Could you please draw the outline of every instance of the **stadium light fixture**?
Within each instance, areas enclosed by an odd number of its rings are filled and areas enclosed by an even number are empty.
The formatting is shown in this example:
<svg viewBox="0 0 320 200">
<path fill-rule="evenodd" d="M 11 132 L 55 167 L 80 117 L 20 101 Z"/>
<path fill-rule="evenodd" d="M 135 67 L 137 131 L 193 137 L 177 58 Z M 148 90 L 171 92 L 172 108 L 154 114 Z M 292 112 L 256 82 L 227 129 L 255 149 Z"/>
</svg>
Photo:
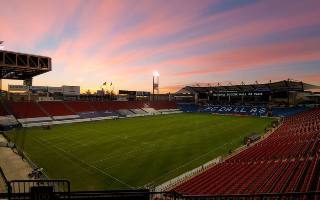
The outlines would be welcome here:
<svg viewBox="0 0 320 200">
<path fill-rule="evenodd" d="M 158 71 L 153 71 L 153 76 L 155 77 L 159 77 L 160 75 Z"/>
<path fill-rule="evenodd" d="M 158 95 L 159 93 L 159 77 L 160 75 L 158 71 L 153 71 L 153 86 L 152 95 L 153 93 L 152 98 L 154 102 L 155 98 L 155 90 Z"/>
<path fill-rule="evenodd" d="M 3 44 L 4 41 L 0 41 L 0 50 L 4 50 L 5 48 Z"/>
</svg>

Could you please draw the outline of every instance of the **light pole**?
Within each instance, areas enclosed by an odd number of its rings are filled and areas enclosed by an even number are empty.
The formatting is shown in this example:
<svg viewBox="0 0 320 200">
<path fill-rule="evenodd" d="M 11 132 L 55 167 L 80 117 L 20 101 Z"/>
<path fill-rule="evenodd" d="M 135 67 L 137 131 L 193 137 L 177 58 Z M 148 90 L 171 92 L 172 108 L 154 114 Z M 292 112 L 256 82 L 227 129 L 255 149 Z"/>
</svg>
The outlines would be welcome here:
<svg viewBox="0 0 320 200">
<path fill-rule="evenodd" d="M 3 42 L 5 41 L 0 41 L 0 50 L 4 50 Z M 2 79 L 0 79 L 0 91 L 2 94 Z"/>
<path fill-rule="evenodd" d="M 4 50 L 4 48 L 5 48 L 3 44 L 4 42 L 5 41 L 0 41 L 0 50 Z"/>
<path fill-rule="evenodd" d="M 159 77 L 160 75 L 158 71 L 154 71 L 153 74 L 153 101 L 155 100 L 154 95 L 155 97 L 155 92 L 156 90 L 158 95 L 159 93 Z"/>
</svg>

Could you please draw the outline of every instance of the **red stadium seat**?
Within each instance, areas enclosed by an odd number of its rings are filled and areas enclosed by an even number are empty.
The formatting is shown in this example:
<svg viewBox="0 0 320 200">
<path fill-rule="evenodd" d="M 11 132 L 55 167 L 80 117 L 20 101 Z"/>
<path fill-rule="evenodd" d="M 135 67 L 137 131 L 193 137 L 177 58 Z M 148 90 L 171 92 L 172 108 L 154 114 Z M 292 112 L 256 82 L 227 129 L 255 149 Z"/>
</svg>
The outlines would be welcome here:
<svg viewBox="0 0 320 200">
<path fill-rule="evenodd" d="M 224 162 L 216 165 L 206 171 L 175 187 L 173 190 L 183 194 L 195 195 L 240 194 L 265 193 L 298 192 L 319 191 L 320 184 L 319 139 L 320 133 L 319 129 L 320 117 L 320 109 L 312 109 L 286 118 L 281 126 L 267 138 L 236 155 L 228 159 Z"/>
<path fill-rule="evenodd" d="M 28 118 L 49 117 L 48 116 L 40 107 L 36 102 L 9 102 L 8 105 L 15 116 L 15 117 L 19 119 Z"/>
<path fill-rule="evenodd" d="M 75 113 L 68 108 L 63 102 L 59 101 L 42 101 L 44 102 L 39 102 L 39 103 L 43 109 L 44 108 L 51 116 L 62 116 L 75 115 Z"/>
</svg>

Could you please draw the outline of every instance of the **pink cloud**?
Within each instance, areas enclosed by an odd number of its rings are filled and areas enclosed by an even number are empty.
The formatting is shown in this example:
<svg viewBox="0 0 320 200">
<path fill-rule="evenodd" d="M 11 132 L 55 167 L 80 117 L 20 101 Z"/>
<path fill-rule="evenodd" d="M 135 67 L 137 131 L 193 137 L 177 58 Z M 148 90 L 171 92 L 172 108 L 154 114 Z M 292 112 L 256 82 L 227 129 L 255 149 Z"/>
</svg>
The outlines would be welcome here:
<svg viewBox="0 0 320 200">
<path fill-rule="evenodd" d="M 319 60 L 320 56 L 320 51 L 318 47 L 320 45 L 320 41 L 319 37 L 314 39 L 308 39 L 296 42 L 292 42 L 281 44 L 272 44 L 263 46 L 248 48 L 241 48 L 231 51 L 220 52 L 211 54 L 192 57 L 168 62 L 163 64 L 165 66 L 181 66 L 185 68 L 191 68 L 192 70 L 179 73 L 179 72 L 175 75 L 190 76 L 198 74 L 216 73 L 230 71 L 247 69 L 261 67 L 267 65 L 299 62 L 306 61 Z M 197 65 L 199 69 L 194 70 Z"/>
<path fill-rule="evenodd" d="M 14 46 L 19 47 L 27 45 L 31 46 L 42 38 L 47 35 L 57 34 L 61 33 L 64 26 L 67 18 L 74 13 L 78 5 L 78 1 L 71 0 L 69 1 L 30 0 L 28 3 L 23 3 L 18 0 L 13 0 L 9 2 L 4 2 L 6 1 L 2 0 L 0 2 L 1 7 L 0 20 L 0 26 L 2 31 L 0 33 L 0 39 L 5 40 L 8 46 Z"/>
<path fill-rule="evenodd" d="M 289 3 L 274 1 L 278 6 L 270 10 L 270 2 L 264 1 L 214 14 L 210 16 L 200 17 L 207 8 L 208 2 L 191 1 L 187 3 L 183 1 L 173 1 L 168 4 L 161 1 L 141 1 L 137 3 L 133 1 L 66 1 L 32 0 L 27 3 L 22 3 L 16 0 L 4 3 L 0 0 L 0 5 L 6 5 L 4 12 L 0 13 L 0 28 L 7 31 L 0 31 L 0 39 L 15 47 L 30 47 L 47 36 L 59 38 L 58 48 L 45 50 L 40 53 L 53 57 L 54 66 L 53 72 L 39 79 L 43 82 L 47 81 L 56 82 L 56 76 L 63 73 L 72 74 L 75 78 L 72 82 L 92 87 L 101 80 L 110 79 L 119 82 L 122 87 L 141 87 L 146 88 L 144 83 L 149 81 L 148 77 L 154 69 L 158 69 L 164 76 L 167 85 L 188 81 L 192 78 L 212 73 L 218 73 L 223 74 L 230 71 L 257 68 L 268 65 L 306 61 L 318 60 L 320 56 L 318 38 L 306 38 L 300 37 L 291 42 L 281 42 L 277 44 L 252 44 L 243 47 L 236 44 L 240 41 L 255 41 L 266 38 L 272 34 L 285 36 L 283 32 L 319 25 L 320 13 L 317 8 L 320 2 L 316 1 L 312 4 L 297 2 Z M 168 40 L 162 43 L 148 44 L 178 33 L 192 35 L 191 39 Z M 66 25 L 71 25 L 76 28 L 74 36 L 64 37 Z M 226 48 L 220 49 L 216 47 L 217 42 L 226 44 Z M 196 54 L 205 47 L 208 53 Z M 123 26 L 121 30 L 115 29 L 119 26 Z M 13 8 L 18 15 L 12 13 Z M 136 81 L 132 76 L 139 77 Z M 222 0 L 215 3 L 223 3 Z M 179 54 L 176 52 L 188 52 Z M 67 82 L 72 80 L 63 80 Z"/>
<path fill-rule="evenodd" d="M 215 42 L 222 41 L 235 41 L 239 39 L 245 39 L 261 37 L 267 34 L 275 33 L 279 33 L 283 31 L 319 24 L 320 12 L 308 12 L 306 13 L 301 13 L 290 18 L 286 18 L 274 19 L 275 18 L 257 19 L 252 21 L 246 24 L 242 24 L 234 26 L 230 28 L 224 29 L 215 33 L 208 34 L 203 36 L 188 40 L 183 40 L 183 41 L 155 47 L 144 48 L 120 55 L 110 58 L 120 61 L 122 65 L 133 63 L 141 60 L 150 58 L 151 56 L 155 56 L 170 52 L 174 52 L 181 51 L 188 48 L 193 48 L 201 44 L 210 44 L 214 45 Z M 112 44 L 108 47 L 111 49 L 121 46 L 124 44 L 128 43 L 134 39 L 125 35 L 119 35 L 118 40 L 113 41 L 114 47 Z M 241 15 L 244 13 L 240 12 L 231 11 L 227 17 L 238 18 L 241 13 Z M 141 33 L 138 31 L 132 31 L 135 33 Z M 245 9 L 241 8 L 242 9 L 238 9 L 242 11 Z M 222 16 L 226 16 L 225 12 Z M 221 18 L 217 17 L 215 20 Z M 147 36 L 142 34 L 145 38 Z M 151 24 L 149 27 L 153 27 Z M 162 27 L 166 27 L 165 25 Z M 170 27 L 166 28 L 169 29 Z"/>
</svg>

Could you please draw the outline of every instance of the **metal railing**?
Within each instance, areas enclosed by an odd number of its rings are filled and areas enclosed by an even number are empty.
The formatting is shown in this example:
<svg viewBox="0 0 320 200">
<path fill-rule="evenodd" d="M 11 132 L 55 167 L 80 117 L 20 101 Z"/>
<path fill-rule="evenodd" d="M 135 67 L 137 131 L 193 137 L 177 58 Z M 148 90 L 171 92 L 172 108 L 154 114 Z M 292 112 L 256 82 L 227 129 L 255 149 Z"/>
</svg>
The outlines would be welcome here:
<svg viewBox="0 0 320 200">
<path fill-rule="evenodd" d="M 0 193 L 3 192 L 7 192 L 8 190 L 8 181 L 1 167 L 0 168 Z"/>
<path fill-rule="evenodd" d="M 182 195 L 182 199 L 185 200 L 320 200 L 320 191 L 313 191 L 311 192 L 302 192 L 282 193 L 267 193 L 247 194 L 238 194 L 218 195 L 210 195 L 206 196 L 198 195 Z"/>
<path fill-rule="evenodd" d="M 66 180 L 12 180 L 7 182 L 8 189 L 7 193 L 4 193 L 0 194 L 0 198 L 15 199 L 42 199 L 46 197 L 45 199 L 69 199 L 70 189 L 70 182 Z"/>
<path fill-rule="evenodd" d="M 270 193 L 248 194 L 219 195 L 211 195 L 207 196 L 195 195 L 185 195 L 172 192 L 151 192 L 148 190 L 123 190 L 101 191 L 82 191 L 70 192 L 70 182 L 63 180 L 43 180 L 43 182 L 37 180 L 35 184 L 36 185 L 30 184 L 28 189 L 17 191 L 17 188 L 6 193 L 0 193 L 0 198 L 13 199 L 43 199 L 42 196 L 46 199 L 84 199 L 82 200 L 91 199 L 124 200 L 320 200 L 320 191 L 308 192 L 280 193 Z M 10 185 L 20 184 L 18 185 L 32 183 L 32 181 L 19 181 L 11 181 Z M 65 190 L 61 189 L 61 186 L 56 189 L 56 185 L 57 183 L 65 185 Z"/>
</svg>

